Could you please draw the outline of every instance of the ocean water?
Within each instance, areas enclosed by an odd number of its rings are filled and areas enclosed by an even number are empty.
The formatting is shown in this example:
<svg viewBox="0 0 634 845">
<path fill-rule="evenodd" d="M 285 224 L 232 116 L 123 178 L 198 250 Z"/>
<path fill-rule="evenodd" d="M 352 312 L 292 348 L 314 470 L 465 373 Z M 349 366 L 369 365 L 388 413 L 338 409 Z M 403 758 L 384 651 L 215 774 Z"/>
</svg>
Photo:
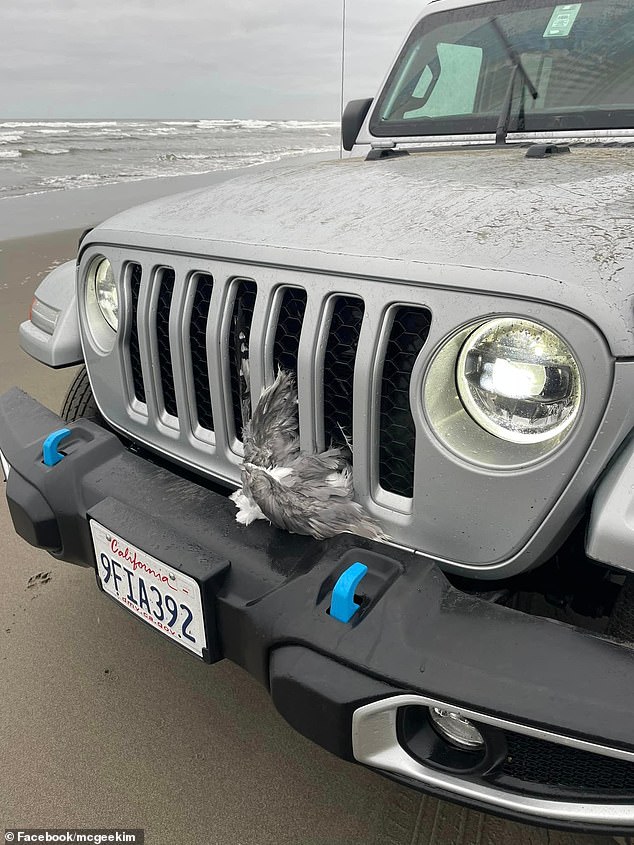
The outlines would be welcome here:
<svg viewBox="0 0 634 845">
<path fill-rule="evenodd" d="M 325 153 L 337 150 L 339 143 L 339 124 L 335 122 L 237 120 L 127 120 L 45 121 L 0 120 L 0 200 L 10 197 L 167 176 L 198 174 L 255 165 L 309 153 Z"/>
</svg>

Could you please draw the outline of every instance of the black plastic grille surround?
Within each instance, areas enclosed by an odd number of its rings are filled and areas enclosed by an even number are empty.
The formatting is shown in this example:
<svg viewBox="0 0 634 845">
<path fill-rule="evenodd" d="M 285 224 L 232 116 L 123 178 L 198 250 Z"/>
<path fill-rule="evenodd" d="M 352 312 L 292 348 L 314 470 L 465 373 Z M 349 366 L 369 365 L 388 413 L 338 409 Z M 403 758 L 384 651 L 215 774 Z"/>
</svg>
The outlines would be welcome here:
<svg viewBox="0 0 634 845">
<path fill-rule="evenodd" d="M 558 787 L 587 793 L 592 792 L 604 794 L 616 793 L 634 795 L 634 763 L 612 758 L 563 745 L 553 743 L 530 736 L 506 732 L 508 755 L 498 772 L 514 780 L 546 787 Z"/>
<path fill-rule="evenodd" d="M 212 275 L 200 273 L 194 277 L 195 289 L 190 320 L 190 346 L 192 365 L 192 372 L 197 416 L 199 425 L 209 431 L 213 431 L 214 427 L 207 352 L 207 341 L 206 336 L 213 285 Z"/>
<path fill-rule="evenodd" d="M 381 399 L 379 417 L 379 482 L 384 490 L 409 498 L 413 496 L 416 434 L 411 410 L 409 393 L 412 371 L 417 358 L 428 336 L 431 323 L 431 315 L 428 309 L 414 306 L 402 306 L 394 309 L 391 329 L 384 358 L 381 388 Z"/>
<path fill-rule="evenodd" d="M 273 351 L 273 361 L 275 374 L 280 368 L 286 371 L 296 373 L 297 369 L 299 346 L 307 299 L 306 291 L 299 288 L 285 288 L 283 292 L 279 315 L 276 330 Z"/>
<path fill-rule="evenodd" d="M 239 280 L 236 285 L 228 342 L 230 378 L 233 416 L 235 435 L 238 440 L 242 440 L 242 430 L 250 415 L 251 408 L 250 383 L 248 370 L 250 333 L 257 294 L 257 284 L 250 280 Z"/>
<path fill-rule="evenodd" d="M 365 307 L 362 299 L 352 296 L 337 296 L 332 305 L 332 311 L 324 359 L 323 386 L 323 402 L 325 447 L 338 446 L 345 446 L 352 441 L 353 417 L 353 397 L 354 373 L 358 344 Z"/>
<path fill-rule="evenodd" d="M 174 288 L 175 276 L 174 270 L 170 268 L 163 268 L 158 271 L 159 292 L 157 300 L 156 327 L 160 377 L 165 411 L 172 416 L 178 417 L 171 351 L 169 337 L 169 319 Z"/>
<path fill-rule="evenodd" d="M 142 371 L 139 340 L 137 319 L 139 295 L 142 277 L 142 266 L 134 262 L 128 265 L 131 305 L 131 320 L 129 342 L 130 365 L 132 375 L 134 394 L 139 402 L 146 403 L 146 397 Z"/>
</svg>

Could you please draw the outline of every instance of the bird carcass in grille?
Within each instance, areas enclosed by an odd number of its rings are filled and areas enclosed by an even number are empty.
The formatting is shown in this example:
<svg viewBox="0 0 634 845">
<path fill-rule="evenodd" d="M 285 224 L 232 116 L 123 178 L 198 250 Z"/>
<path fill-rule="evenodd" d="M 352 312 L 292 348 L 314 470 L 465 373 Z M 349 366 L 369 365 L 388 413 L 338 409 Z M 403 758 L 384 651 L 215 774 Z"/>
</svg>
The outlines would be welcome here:
<svg viewBox="0 0 634 845">
<path fill-rule="evenodd" d="M 299 444 L 297 394 L 293 374 L 280 370 L 274 383 L 262 393 L 243 432 L 244 458 L 241 475 L 243 486 L 230 497 L 238 507 L 237 522 L 247 525 L 257 519 L 267 519 L 273 524 L 290 532 L 323 539 L 343 533 L 350 533 L 376 540 L 385 539 L 385 535 L 359 504 L 353 501 L 352 469 L 342 448 L 331 448 L 317 454 L 301 453 Z"/>
</svg>

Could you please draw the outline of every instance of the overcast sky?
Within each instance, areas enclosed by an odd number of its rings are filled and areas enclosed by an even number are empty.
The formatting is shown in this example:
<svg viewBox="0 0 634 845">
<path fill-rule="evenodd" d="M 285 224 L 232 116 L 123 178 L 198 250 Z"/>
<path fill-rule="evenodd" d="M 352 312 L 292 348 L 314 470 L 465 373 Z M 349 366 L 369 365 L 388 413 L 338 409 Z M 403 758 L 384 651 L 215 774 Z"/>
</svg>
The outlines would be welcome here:
<svg viewBox="0 0 634 845">
<path fill-rule="evenodd" d="M 0 0 L 0 117 L 169 117 L 338 118 L 341 50 L 341 0 L 130 0 Z M 427 0 L 347 0 L 346 100 L 373 95 L 413 19 L 417 16 Z"/>
</svg>

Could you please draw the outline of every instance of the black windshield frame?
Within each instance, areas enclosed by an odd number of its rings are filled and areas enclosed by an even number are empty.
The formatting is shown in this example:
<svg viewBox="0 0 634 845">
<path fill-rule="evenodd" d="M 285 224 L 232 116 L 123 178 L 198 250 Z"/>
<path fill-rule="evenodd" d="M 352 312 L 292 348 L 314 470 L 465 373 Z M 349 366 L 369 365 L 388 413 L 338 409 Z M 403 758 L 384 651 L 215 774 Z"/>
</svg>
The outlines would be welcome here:
<svg viewBox="0 0 634 845">
<path fill-rule="evenodd" d="M 496 18 L 503 21 L 505 16 L 516 12 L 537 9 L 553 9 L 557 4 L 551 0 L 497 0 L 497 2 L 480 3 L 431 13 L 422 18 L 412 31 L 404 45 L 373 107 L 369 122 L 370 135 L 381 138 L 486 135 L 495 135 L 499 114 L 474 114 L 428 119 L 412 118 L 400 120 L 381 120 L 381 115 L 396 79 L 411 48 L 420 38 L 443 26 L 457 21 L 482 20 L 486 18 Z M 542 133 L 557 133 L 611 130 L 634 130 L 634 96 L 632 108 L 602 108 L 573 111 L 562 110 L 556 113 L 537 112 L 523 116 L 523 124 L 518 126 L 518 114 L 513 114 L 509 127 L 509 132 Z M 609 0 L 585 0 L 584 6 L 609 2 Z"/>
</svg>

